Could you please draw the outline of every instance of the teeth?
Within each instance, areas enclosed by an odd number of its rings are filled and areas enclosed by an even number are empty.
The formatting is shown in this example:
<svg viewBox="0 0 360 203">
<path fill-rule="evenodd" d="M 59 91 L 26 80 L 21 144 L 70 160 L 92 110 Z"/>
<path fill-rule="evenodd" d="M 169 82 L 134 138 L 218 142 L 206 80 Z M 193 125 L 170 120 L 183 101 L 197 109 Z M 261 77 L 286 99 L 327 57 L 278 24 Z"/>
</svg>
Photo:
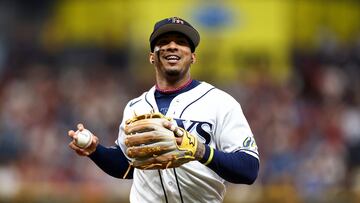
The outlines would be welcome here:
<svg viewBox="0 0 360 203">
<path fill-rule="evenodd" d="M 167 56 L 166 59 L 169 60 L 179 60 L 180 58 L 180 57 L 172 55 L 173 56 Z"/>
</svg>

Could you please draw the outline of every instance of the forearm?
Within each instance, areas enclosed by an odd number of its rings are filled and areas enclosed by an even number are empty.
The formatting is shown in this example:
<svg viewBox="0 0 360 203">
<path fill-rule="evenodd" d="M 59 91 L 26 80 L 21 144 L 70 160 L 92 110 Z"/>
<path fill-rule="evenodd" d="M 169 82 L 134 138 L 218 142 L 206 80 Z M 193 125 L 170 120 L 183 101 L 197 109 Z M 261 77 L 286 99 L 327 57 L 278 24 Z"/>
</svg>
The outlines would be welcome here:
<svg viewBox="0 0 360 203">
<path fill-rule="evenodd" d="M 130 167 L 127 159 L 120 148 L 118 146 L 112 147 L 105 147 L 99 144 L 96 149 L 96 151 L 89 155 L 90 159 L 100 168 L 106 173 L 113 177 L 120 178 L 132 179 L 133 175 L 133 168 L 128 168 Z"/>
<path fill-rule="evenodd" d="M 205 149 L 204 158 L 199 161 L 206 165 L 227 181 L 234 183 L 245 184 L 252 184 L 256 179 L 258 175 L 259 167 L 259 160 L 256 158 L 246 153 L 241 151 L 232 153 L 228 153 L 213 149 L 213 152 L 211 152 L 211 148 L 205 144 Z"/>
</svg>

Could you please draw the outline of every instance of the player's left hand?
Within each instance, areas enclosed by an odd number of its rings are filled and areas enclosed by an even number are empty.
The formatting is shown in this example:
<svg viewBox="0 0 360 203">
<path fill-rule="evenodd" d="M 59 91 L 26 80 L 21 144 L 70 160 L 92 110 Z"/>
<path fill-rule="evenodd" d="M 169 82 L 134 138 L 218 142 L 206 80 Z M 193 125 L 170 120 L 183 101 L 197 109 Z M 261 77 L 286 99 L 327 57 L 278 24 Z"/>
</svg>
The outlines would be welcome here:
<svg viewBox="0 0 360 203">
<path fill-rule="evenodd" d="M 166 117 L 159 113 L 148 114 L 140 115 L 126 121 L 125 130 L 126 137 L 125 138 L 125 145 L 128 147 L 126 153 L 132 160 L 132 164 L 135 168 L 144 169 L 162 169 L 178 167 L 187 162 L 201 159 L 203 154 L 196 152 L 203 151 L 198 149 L 204 145 L 199 145 L 196 135 L 195 137 L 185 130 L 174 125 L 171 121 L 171 119 Z"/>
</svg>

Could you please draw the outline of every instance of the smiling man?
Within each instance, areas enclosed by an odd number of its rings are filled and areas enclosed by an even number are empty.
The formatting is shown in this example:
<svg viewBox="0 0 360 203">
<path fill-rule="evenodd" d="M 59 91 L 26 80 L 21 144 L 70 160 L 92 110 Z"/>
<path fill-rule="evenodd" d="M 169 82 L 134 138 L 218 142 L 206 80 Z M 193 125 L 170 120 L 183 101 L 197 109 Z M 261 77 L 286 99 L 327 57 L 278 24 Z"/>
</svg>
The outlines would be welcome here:
<svg viewBox="0 0 360 203">
<path fill-rule="evenodd" d="M 191 64 L 195 62 L 195 54 L 191 52 L 190 46 L 192 46 L 190 42 L 185 35 L 175 32 L 171 32 L 162 35 L 155 40 L 154 41 L 156 51 L 150 53 L 150 62 L 154 64 L 156 68 L 156 74 L 157 84 L 161 86 L 161 85 L 165 86 L 168 84 L 163 84 L 164 82 L 171 81 L 174 85 L 178 83 L 182 84 L 190 79 L 190 73 L 189 71 Z M 178 79 L 183 81 L 177 81 Z"/>
<path fill-rule="evenodd" d="M 118 137 L 113 147 L 105 147 L 99 144 L 99 137 L 93 135 L 92 144 L 86 148 L 80 148 L 76 145 L 77 133 L 85 128 L 82 124 L 78 124 L 78 132 L 69 131 L 68 135 L 74 139 L 69 145 L 79 155 L 88 156 L 104 171 L 112 177 L 134 179 L 130 195 L 130 202 L 222 202 L 225 194 L 225 181 L 240 184 L 252 184 L 257 178 L 259 167 L 259 158 L 257 146 L 253 135 L 239 103 L 230 95 L 206 82 L 191 79 L 190 68 L 196 61 L 195 49 L 199 45 L 200 37 L 196 29 L 184 20 L 177 17 L 172 17 L 157 22 L 150 37 L 150 47 L 149 62 L 154 65 L 155 71 L 156 84 L 140 96 L 130 101 L 124 110 L 123 119 L 120 125 Z M 140 120 L 148 117 L 157 117 L 152 121 Z M 159 125 L 155 125 L 157 120 L 161 121 Z M 158 115 L 165 115 L 167 119 L 164 118 Z"/>
</svg>

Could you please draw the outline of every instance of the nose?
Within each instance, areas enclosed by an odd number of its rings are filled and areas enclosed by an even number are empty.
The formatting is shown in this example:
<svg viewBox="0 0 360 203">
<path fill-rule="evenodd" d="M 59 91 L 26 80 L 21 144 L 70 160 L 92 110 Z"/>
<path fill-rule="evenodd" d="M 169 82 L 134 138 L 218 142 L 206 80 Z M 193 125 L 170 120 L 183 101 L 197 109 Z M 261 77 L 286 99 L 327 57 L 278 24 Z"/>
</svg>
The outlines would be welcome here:
<svg viewBox="0 0 360 203">
<path fill-rule="evenodd" d="M 167 45 L 167 49 L 172 50 L 177 50 L 178 46 L 178 44 L 174 41 L 170 41 Z"/>
</svg>

